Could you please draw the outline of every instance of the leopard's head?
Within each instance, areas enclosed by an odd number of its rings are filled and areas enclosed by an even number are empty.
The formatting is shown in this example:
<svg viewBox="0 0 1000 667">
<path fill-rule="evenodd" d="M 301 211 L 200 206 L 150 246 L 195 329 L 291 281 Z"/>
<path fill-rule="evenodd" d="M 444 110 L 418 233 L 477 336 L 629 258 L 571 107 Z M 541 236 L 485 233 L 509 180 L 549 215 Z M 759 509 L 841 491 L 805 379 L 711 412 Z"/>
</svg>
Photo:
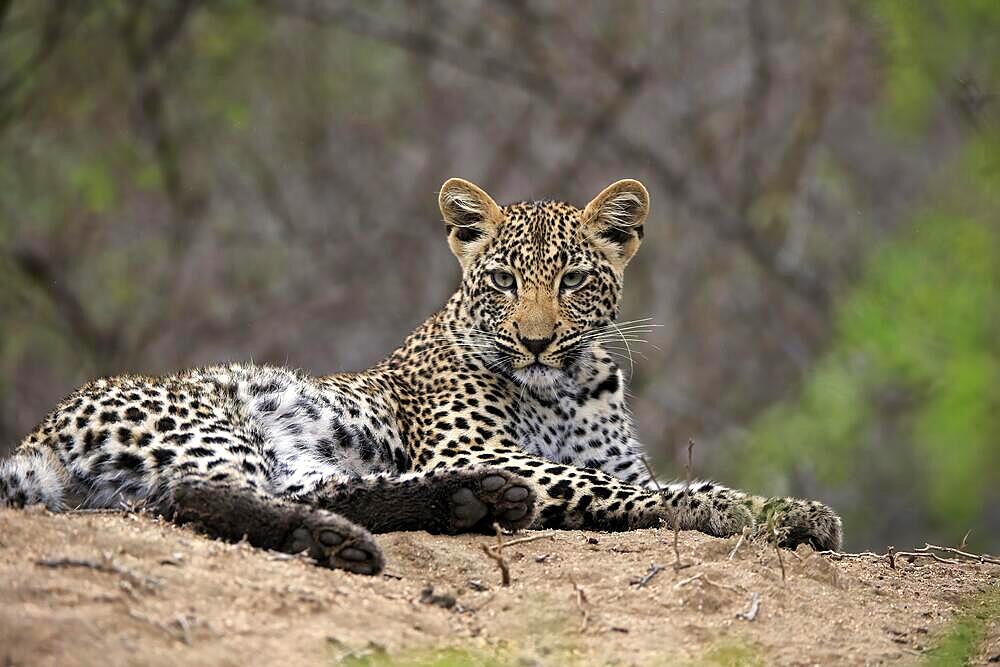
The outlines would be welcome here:
<svg viewBox="0 0 1000 667">
<path fill-rule="evenodd" d="M 467 181 L 453 177 L 442 185 L 439 202 L 448 234 L 448 244 L 463 268 L 460 309 L 462 325 L 455 338 L 471 353 L 486 359 L 491 368 L 531 387 L 542 388 L 561 384 L 592 357 L 602 339 L 611 332 L 620 307 L 624 269 L 640 245 L 649 205 L 647 189 L 636 180 L 621 180 L 606 188 L 581 210 L 566 203 L 546 201 L 498 205 L 484 190 Z"/>
</svg>

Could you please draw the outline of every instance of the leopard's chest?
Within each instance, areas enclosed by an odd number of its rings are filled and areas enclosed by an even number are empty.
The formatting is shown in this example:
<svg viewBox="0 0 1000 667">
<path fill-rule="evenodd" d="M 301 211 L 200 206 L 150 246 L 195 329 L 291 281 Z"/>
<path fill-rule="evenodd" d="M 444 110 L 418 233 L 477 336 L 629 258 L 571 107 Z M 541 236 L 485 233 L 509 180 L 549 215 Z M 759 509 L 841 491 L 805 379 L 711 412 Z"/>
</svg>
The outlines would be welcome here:
<svg viewBox="0 0 1000 667">
<path fill-rule="evenodd" d="M 590 392 L 581 392 L 574 396 L 563 396 L 555 400 L 523 402 L 519 407 L 517 426 L 519 445 L 529 453 L 563 464 L 599 468 L 602 461 L 607 458 L 608 448 L 616 447 L 622 450 L 627 446 L 630 430 L 627 416 L 620 402 L 614 400 L 615 396 L 601 395 L 595 396 Z"/>
</svg>

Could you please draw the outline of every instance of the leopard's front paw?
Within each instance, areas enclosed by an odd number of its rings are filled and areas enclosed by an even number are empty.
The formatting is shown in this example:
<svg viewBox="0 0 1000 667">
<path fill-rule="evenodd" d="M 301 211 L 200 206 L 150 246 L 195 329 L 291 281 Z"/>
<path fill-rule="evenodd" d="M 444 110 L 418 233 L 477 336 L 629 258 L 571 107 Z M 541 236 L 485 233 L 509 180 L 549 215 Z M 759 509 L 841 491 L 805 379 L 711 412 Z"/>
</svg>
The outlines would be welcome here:
<svg viewBox="0 0 1000 667">
<path fill-rule="evenodd" d="M 842 520 L 829 506 L 817 501 L 782 498 L 772 498 L 765 502 L 763 516 L 758 519 L 759 529 L 770 532 L 769 538 L 774 537 L 778 539 L 779 546 L 792 549 L 801 544 L 808 544 L 819 551 L 840 549 L 842 542 Z"/>
<path fill-rule="evenodd" d="M 450 494 L 451 512 L 451 523 L 448 532 L 462 532 L 478 529 L 490 533 L 495 522 L 508 531 L 527 527 L 533 519 L 535 502 L 535 493 L 524 479 L 506 471 L 496 468 L 485 468 L 476 470 L 458 471 L 452 481 L 457 488 Z"/>
</svg>

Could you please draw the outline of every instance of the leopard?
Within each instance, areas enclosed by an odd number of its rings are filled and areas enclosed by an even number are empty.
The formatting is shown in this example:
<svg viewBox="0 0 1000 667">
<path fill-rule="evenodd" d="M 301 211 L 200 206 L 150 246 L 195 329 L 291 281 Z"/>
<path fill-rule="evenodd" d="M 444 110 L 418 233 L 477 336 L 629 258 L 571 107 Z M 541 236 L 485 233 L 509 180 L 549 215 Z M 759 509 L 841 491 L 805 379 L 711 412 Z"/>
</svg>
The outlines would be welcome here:
<svg viewBox="0 0 1000 667">
<path fill-rule="evenodd" d="M 616 532 L 648 528 L 700 531 L 719 538 L 771 529 L 785 548 L 806 544 L 820 551 L 840 548 L 843 522 L 834 510 L 818 500 L 759 496 L 710 481 L 659 481 L 646 461 L 627 402 L 627 380 L 614 348 L 645 324 L 619 322 L 625 269 L 641 244 L 650 208 L 648 191 L 639 181 L 625 178 L 608 186 L 582 208 L 551 199 L 498 205 L 479 185 L 454 177 L 442 185 L 438 198 L 448 246 L 461 267 L 460 285 L 443 307 L 415 329 L 398 348 L 368 370 L 320 376 L 284 367 L 250 363 L 224 363 L 158 376 L 128 374 L 94 380 L 65 397 L 0 465 L 0 508 L 43 504 L 49 510 L 140 508 L 215 538 L 306 557 L 321 566 L 371 576 L 383 571 L 386 560 L 374 534 L 422 530 L 434 534 L 554 529 Z"/>
</svg>

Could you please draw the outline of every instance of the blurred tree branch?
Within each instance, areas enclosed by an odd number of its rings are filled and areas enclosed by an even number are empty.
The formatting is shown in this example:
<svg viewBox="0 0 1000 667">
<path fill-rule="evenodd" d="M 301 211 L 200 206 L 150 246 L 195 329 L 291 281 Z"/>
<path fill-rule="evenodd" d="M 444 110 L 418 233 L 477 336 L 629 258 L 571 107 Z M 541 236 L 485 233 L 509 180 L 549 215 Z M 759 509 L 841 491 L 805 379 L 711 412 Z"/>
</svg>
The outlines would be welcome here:
<svg viewBox="0 0 1000 667">
<path fill-rule="evenodd" d="M 173 214 L 173 243 L 175 256 L 182 253 L 186 246 L 198 212 L 202 205 L 202 198 L 186 185 L 183 180 L 177 139 L 171 128 L 166 107 L 162 75 L 154 70 L 154 66 L 165 57 L 172 45 L 182 33 L 196 0 L 176 0 L 169 10 L 151 17 L 152 27 L 146 32 L 142 28 L 148 5 L 140 2 L 131 3 L 121 25 L 121 35 L 127 61 L 138 87 L 137 105 L 146 135 L 152 147 Z"/>
<path fill-rule="evenodd" d="M 998 99 L 997 92 L 989 92 L 982 90 L 976 78 L 970 75 L 956 77 L 950 96 L 951 102 L 972 129 L 979 131 L 983 130 L 983 112 Z"/>
<path fill-rule="evenodd" d="M 502 187 L 504 181 L 519 160 L 525 146 L 523 127 L 528 125 L 536 110 L 535 106 L 529 103 L 520 111 L 503 139 L 498 145 L 489 166 L 485 171 L 484 182 L 493 184 L 498 188 Z"/>
<path fill-rule="evenodd" d="M 155 156 L 175 222 L 171 227 L 174 233 L 173 258 L 178 257 L 188 244 L 188 236 L 203 201 L 183 183 L 176 139 L 169 130 L 161 78 L 152 69 L 181 34 L 195 6 L 195 0 L 175 0 L 163 12 L 149 14 L 151 4 L 140 2 L 129 3 L 119 29 L 128 64 L 138 83 L 138 109 Z M 15 266 L 45 294 L 78 340 L 90 349 L 100 366 L 107 366 L 113 357 L 124 354 L 124 338 L 117 333 L 124 327 L 101 328 L 89 316 L 82 302 L 64 281 L 48 257 L 34 250 L 19 248 L 11 253 Z M 90 10 L 91 3 L 75 4 L 69 0 L 52 0 L 39 30 L 38 43 L 31 55 L 19 68 L 0 83 L 0 131 L 21 112 L 18 95 L 28 81 L 56 51 L 69 32 L 83 21 L 85 13 L 81 12 L 70 21 L 70 11 Z M 159 329 L 159 318 L 154 318 L 136 338 L 140 344 L 147 342 L 151 332 Z M 0 37 L 13 4 L 11 0 L 0 0 Z M 148 30 L 143 29 L 147 20 L 152 23 Z M 160 318 L 169 315 L 159 310 Z"/>
<path fill-rule="evenodd" d="M 37 287 L 52 303 L 60 317 L 66 322 L 75 338 L 91 351 L 100 367 L 105 367 L 121 348 L 121 338 L 116 334 L 117 328 L 105 329 L 98 325 L 89 314 L 82 301 L 68 285 L 66 277 L 60 273 L 50 258 L 33 248 L 21 247 L 13 250 L 11 257 L 15 265 L 25 277 Z"/>
<path fill-rule="evenodd" d="M 198 2 L 194 0 L 175 0 L 166 11 L 158 11 L 146 3 L 132 2 L 120 23 L 119 31 L 128 66 L 136 83 L 136 108 L 142 132 L 152 149 L 171 214 L 171 241 L 165 264 L 165 308 L 157 309 L 135 334 L 134 349 L 140 349 L 152 343 L 163 330 L 163 320 L 173 316 L 183 298 L 184 283 L 176 278 L 180 273 L 205 203 L 204 195 L 184 181 L 180 142 L 170 123 L 162 63 L 183 33 Z"/>
<path fill-rule="evenodd" d="M 0 0 L 0 31 L 2 31 L 7 18 L 9 14 L 9 11 L 13 4 L 13 0 Z"/>
<path fill-rule="evenodd" d="M 34 51 L 22 65 L 4 80 L 0 81 L 0 122 L 0 133 L 12 119 L 18 116 L 21 111 L 17 103 L 16 95 L 29 79 L 54 53 L 64 37 L 67 29 L 67 13 L 71 5 L 70 0 L 54 0 L 52 7 L 47 13 L 41 27 L 37 45 Z M 3 38 L 3 29 L 13 4 L 11 0 L 4 0 L 0 6 L 0 38 Z"/>
<path fill-rule="evenodd" d="M 752 69 L 751 82 L 747 89 L 744 101 L 738 139 L 741 151 L 741 169 L 738 200 L 740 211 L 747 209 L 759 185 L 760 158 L 757 146 L 753 145 L 753 135 L 757 131 L 766 115 L 768 99 L 773 79 L 769 48 L 770 34 L 761 0 L 747 0 L 747 13 L 748 41 L 751 55 Z"/>
<path fill-rule="evenodd" d="M 621 116 L 628 108 L 634 99 L 641 93 L 643 85 L 650 77 L 650 69 L 645 67 L 625 69 L 618 68 L 619 73 L 616 79 L 618 87 L 602 107 L 596 110 L 584 124 L 583 136 L 572 158 L 568 160 L 564 166 L 556 170 L 542 188 L 542 192 L 559 192 L 575 179 L 587 158 L 609 134 L 613 134 Z"/>
<path fill-rule="evenodd" d="M 196 4 L 196 0 L 174 0 L 167 11 L 157 15 L 159 19 L 145 36 L 140 28 L 144 13 L 149 5 L 142 2 L 134 2 L 130 4 L 122 26 L 122 34 L 129 62 L 135 72 L 144 72 L 155 61 L 161 59 L 182 32 Z"/>
<path fill-rule="evenodd" d="M 830 296 L 825 285 L 817 277 L 781 261 L 781 248 L 759 233 L 741 212 L 731 212 L 692 191 L 687 175 L 645 144 L 632 139 L 610 122 L 630 97 L 626 94 L 622 103 L 611 102 L 604 111 L 587 114 L 575 100 L 562 94 L 557 83 L 546 74 L 517 63 L 513 54 L 495 55 L 484 53 L 481 48 L 446 41 L 439 35 L 409 27 L 397 26 L 347 4 L 332 5 L 311 0 L 261 0 L 262 4 L 275 12 L 326 25 L 335 25 L 356 33 L 399 47 L 419 57 L 440 60 L 470 74 L 521 88 L 543 101 L 574 122 L 583 122 L 593 131 L 584 134 L 600 138 L 624 157 L 649 168 L 664 191 L 696 218 L 707 221 L 717 236 L 739 246 L 766 273 L 821 312 L 828 310 Z M 635 69 L 633 83 L 626 77 L 624 92 L 632 85 L 637 90 L 644 76 L 641 69 Z"/>
<path fill-rule="evenodd" d="M 751 158 L 754 185 L 741 193 L 742 208 L 740 214 L 747 222 L 745 243 L 772 265 L 781 266 L 780 257 L 771 254 L 773 250 L 780 251 L 788 232 L 789 216 L 789 204 L 797 194 L 810 157 L 821 139 L 821 134 L 833 102 L 833 92 L 850 36 L 846 18 L 834 12 L 827 40 L 813 68 L 803 104 L 793 120 L 787 141 L 774 169 L 769 175 L 762 175 L 762 161 Z M 824 305 L 829 301 L 828 289 L 823 283 L 817 282 L 808 288 L 811 298 Z"/>
<path fill-rule="evenodd" d="M 419 56 L 444 61 L 459 69 L 487 79 L 509 84 L 525 89 L 538 96 L 548 99 L 555 91 L 552 80 L 544 73 L 520 66 L 503 57 L 496 57 L 482 51 L 446 41 L 439 36 L 405 26 L 395 25 L 368 12 L 355 9 L 355 4 L 342 2 L 335 3 L 312 0 L 261 0 L 262 5 L 277 13 L 296 17 L 316 23 L 341 26 L 351 31 L 385 43 L 391 44 Z"/>
<path fill-rule="evenodd" d="M 838 70 L 837 65 L 844 55 L 849 39 L 849 31 L 841 19 L 834 23 L 829 39 L 816 65 L 807 93 L 805 102 L 793 123 L 788 144 L 774 172 L 759 189 L 758 196 L 781 192 L 789 195 L 797 190 L 804 171 L 808 156 L 818 141 L 826 119 L 832 105 L 832 96 Z"/>
</svg>

